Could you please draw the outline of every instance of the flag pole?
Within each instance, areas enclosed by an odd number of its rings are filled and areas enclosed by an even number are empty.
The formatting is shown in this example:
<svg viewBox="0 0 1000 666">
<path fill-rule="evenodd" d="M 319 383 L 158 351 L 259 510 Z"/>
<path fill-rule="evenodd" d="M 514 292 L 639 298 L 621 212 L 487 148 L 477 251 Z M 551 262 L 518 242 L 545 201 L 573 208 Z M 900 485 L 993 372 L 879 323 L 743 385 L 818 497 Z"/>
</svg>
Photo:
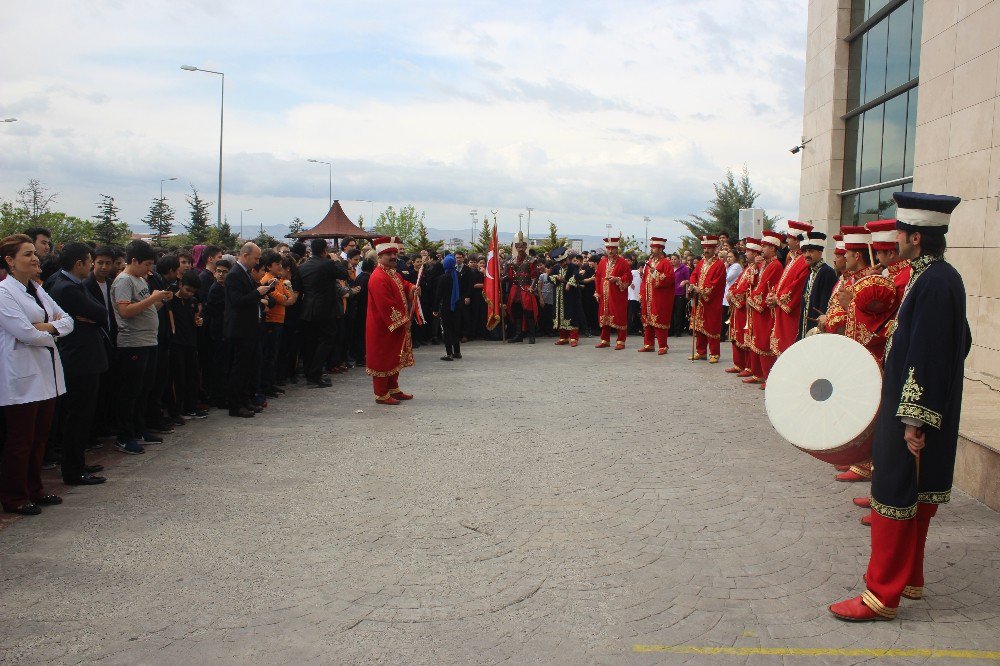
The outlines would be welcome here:
<svg viewBox="0 0 1000 666">
<path fill-rule="evenodd" d="M 494 230 L 497 241 L 497 265 L 498 273 L 497 278 L 499 287 L 498 292 L 499 306 L 499 310 L 501 318 L 499 325 L 501 326 L 502 342 L 507 343 L 506 333 L 507 320 L 506 311 L 506 303 L 503 297 L 503 272 L 505 268 L 500 262 L 500 245 L 499 240 L 498 227 L 496 219 L 498 211 L 493 211 L 494 219 Z"/>
</svg>

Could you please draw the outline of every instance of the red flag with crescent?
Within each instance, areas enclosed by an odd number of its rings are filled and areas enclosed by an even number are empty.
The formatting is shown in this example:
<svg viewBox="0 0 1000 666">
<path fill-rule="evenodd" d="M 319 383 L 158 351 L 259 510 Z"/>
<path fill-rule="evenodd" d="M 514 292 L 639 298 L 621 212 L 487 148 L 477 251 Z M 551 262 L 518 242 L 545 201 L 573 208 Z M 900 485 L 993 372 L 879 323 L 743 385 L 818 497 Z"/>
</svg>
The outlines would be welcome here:
<svg viewBox="0 0 1000 666">
<path fill-rule="evenodd" d="M 486 263 L 486 272 L 483 285 L 483 293 L 487 306 L 487 320 L 486 325 L 488 330 L 495 328 L 502 318 L 501 309 L 501 274 L 496 224 L 493 225 L 492 236 Z"/>
</svg>

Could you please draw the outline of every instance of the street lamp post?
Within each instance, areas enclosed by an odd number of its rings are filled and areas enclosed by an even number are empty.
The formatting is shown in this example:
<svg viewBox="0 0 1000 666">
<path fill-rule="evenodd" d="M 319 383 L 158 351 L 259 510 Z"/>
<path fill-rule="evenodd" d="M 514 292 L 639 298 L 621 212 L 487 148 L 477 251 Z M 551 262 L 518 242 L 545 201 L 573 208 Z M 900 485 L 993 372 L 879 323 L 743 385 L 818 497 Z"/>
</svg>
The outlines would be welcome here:
<svg viewBox="0 0 1000 666">
<path fill-rule="evenodd" d="M 527 238 L 530 244 L 530 230 L 531 214 L 534 209 L 531 206 L 526 208 L 528 214 L 527 229 Z"/>
<path fill-rule="evenodd" d="M 648 229 L 651 218 L 645 215 L 643 218 L 645 225 L 646 252 L 649 253 L 649 229 Z"/>
<path fill-rule="evenodd" d="M 1 120 L 0 122 L 6 123 L 10 123 L 18 121 L 17 120 L 17 118 L 9 117 L 11 118 L 6 118 Z"/>
<path fill-rule="evenodd" d="M 523 213 L 519 213 L 518 215 L 519 219 L 519 232 L 523 231 L 522 230 L 522 224 L 524 215 Z"/>
<path fill-rule="evenodd" d="M 332 208 L 332 163 L 311 158 L 306 161 L 313 163 L 324 164 L 329 167 L 329 208 Z"/>
<path fill-rule="evenodd" d="M 175 177 L 171 177 L 169 178 L 161 179 L 160 182 L 160 200 L 162 201 L 164 197 L 163 192 L 163 186 L 164 182 L 169 181 L 175 181 L 179 178 Z"/>
<path fill-rule="evenodd" d="M 470 244 L 475 242 L 475 232 L 478 225 L 478 209 L 472 209 L 469 214 L 472 220 L 470 239 Z"/>
<path fill-rule="evenodd" d="M 243 212 L 250 212 L 254 210 L 251 208 L 249 209 L 242 209 L 240 212 L 240 237 L 241 241 L 246 241 L 243 237 Z"/>
<path fill-rule="evenodd" d="M 220 118 L 219 164 L 218 187 L 217 220 L 217 226 L 221 226 L 222 188 L 223 158 L 223 140 L 224 118 L 224 87 L 225 75 L 221 72 L 203 69 L 188 65 L 182 65 L 181 69 L 187 71 L 195 72 L 195 71 L 219 75 L 221 79 Z"/>
</svg>

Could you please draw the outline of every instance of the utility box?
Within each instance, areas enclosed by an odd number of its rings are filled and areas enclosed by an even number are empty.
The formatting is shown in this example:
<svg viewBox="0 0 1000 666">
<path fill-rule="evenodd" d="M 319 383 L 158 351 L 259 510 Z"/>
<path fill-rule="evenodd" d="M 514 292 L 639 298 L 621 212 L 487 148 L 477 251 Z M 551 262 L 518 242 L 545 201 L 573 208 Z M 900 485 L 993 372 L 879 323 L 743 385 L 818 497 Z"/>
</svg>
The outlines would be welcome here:
<svg viewBox="0 0 1000 666">
<path fill-rule="evenodd" d="M 740 209 L 739 214 L 739 239 L 750 237 L 761 239 L 764 226 L 765 211 L 762 209 Z"/>
</svg>

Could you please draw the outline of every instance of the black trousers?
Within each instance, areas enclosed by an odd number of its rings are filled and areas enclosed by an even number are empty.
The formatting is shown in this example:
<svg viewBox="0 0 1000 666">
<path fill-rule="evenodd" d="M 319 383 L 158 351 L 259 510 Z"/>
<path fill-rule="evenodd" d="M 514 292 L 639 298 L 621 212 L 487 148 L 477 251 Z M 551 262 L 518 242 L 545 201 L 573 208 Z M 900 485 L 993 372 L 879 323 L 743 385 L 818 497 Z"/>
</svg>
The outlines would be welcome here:
<svg viewBox="0 0 1000 666">
<path fill-rule="evenodd" d="M 337 319 L 325 319 L 318 321 L 305 321 L 301 322 L 302 330 L 302 342 L 306 381 L 316 382 L 321 378 L 324 366 L 334 347 L 337 337 Z"/>
<path fill-rule="evenodd" d="M 151 360 L 154 372 L 154 383 L 147 399 L 145 417 L 146 424 L 150 426 L 157 426 L 162 425 L 164 418 L 163 413 L 164 405 L 168 403 L 171 388 L 170 379 L 170 349 L 169 344 L 159 343 Z"/>
<path fill-rule="evenodd" d="M 157 369 L 156 364 L 157 347 L 117 348 L 116 407 L 117 436 L 120 440 L 137 439 L 146 428 L 147 401 L 154 387 Z"/>
<path fill-rule="evenodd" d="M 227 388 L 227 403 L 230 410 L 234 410 L 247 406 L 250 402 L 254 392 L 254 386 L 258 370 L 257 366 L 260 340 L 256 330 L 248 337 L 229 339 L 231 349 L 232 359 L 229 381 Z"/>
<path fill-rule="evenodd" d="M 283 325 L 279 348 L 279 353 L 276 365 L 276 380 L 280 382 L 288 379 L 297 377 L 299 357 L 301 348 L 301 323 L 297 316 L 293 318 L 288 318 L 286 308 L 286 320 Z"/>
<path fill-rule="evenodd" d="M 175 417 L 185 413 L 191 413 L 196 410 L 199 393 L 199 364 L 197 347 L 184 347 L 175 345 L 171 348 L 170 355 L 172 389 L 168 406 L 170 414 Z"/>
<path fill-rule="evenodd" d="M 678 336 L 682 334 L 686 328 L 686 307 L 687 299 L 683 296 L 675 296 L 673 303 L 673 308 L 669 335 L 674 336 Z"/>
<path fill-rule="evenodd" d="M 440 312 L 440 320 L 443 332 L 443 339 L 447 355 L 461 354 L 460 344 L 462 315 L 463 309 L 459 307 L 454 312 L 449 309 L 445 309 Z"/>
<path fill-rule="evenodd" d="M 262 392 L 271 392 L 276 386 L 278 358 L 283 330 L 283 324 L 275 322 L 264 322 L 264 327 L 262 347 L 261 386 Z"/>
<path fill-rule="evenodd" d="M 231 352 L 229 340 L 212 340 L 211 383 L 212 387 L 211 402 L 220 408 L 228 405 L 227 394 L 231 364 Z"/>
<path fill-rule="evenodd" d="M 85 458 L 84 452 L 91 440 L 91 431 L 100 394 L 99 385 L 101 374 L 66 375 L 66 392 L 60 399 L 62 406 L 62 447 L 61 468 L 63 480 L 69 480 L 84 474 Z"/>
</svg>

